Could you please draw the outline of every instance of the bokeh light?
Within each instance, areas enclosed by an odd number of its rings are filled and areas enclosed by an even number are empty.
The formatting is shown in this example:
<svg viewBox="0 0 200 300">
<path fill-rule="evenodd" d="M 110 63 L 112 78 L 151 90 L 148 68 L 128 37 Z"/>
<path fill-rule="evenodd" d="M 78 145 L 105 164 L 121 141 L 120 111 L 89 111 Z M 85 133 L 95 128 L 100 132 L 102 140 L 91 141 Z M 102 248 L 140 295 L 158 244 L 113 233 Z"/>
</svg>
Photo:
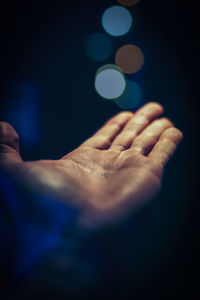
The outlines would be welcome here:
<svg viewBox="0 0 200 300">
<path fill-rule="evenodd" d="M 107 9 L 106 9 L 102 17 L 102 25 L 106 32 L 114 36 L 120 36 L 126 34 L 130 29 L 132 25 L 132 17 L 130 13 L 126 8 L 119 6 L 113 6 Z"/>
<path fill-rule="evenodd" d="M 89 58 L 95 61 L 104 61 L 109 58 L 110 54 L 111 54 L 112 46 L 111 40 L 103 33 L 95 33 L 88 36 L 88 37 L 85 42 L 85 51 Z"/>
<path fill-rule="evenodd" d="M 124 91 L 126 86 L 126 81 L 124 75 L 120 69 L 115 65 L 108 64 L 98 69 L 95 78 L 95 88 L 98 94 L 104 98 L 107 99 L 114 99 L 120 97 Z"/>
<path fill-rule="evenodd" d="M 121 108 L 124 109 L 132 109 L 136 107 L 140 104 L 142 97 L 142 91 L 139 85 L 133 81 L 127 80 L 126 83 L 126 87 L 123 94 L 117 99 L 113 101 Z"/>
<path fill-rule="evenodd" d="M 116 0 L 122 5 L 127 6 L 131 6 L 136 4 L 139 3 L 140 0 Z"/>
<path fill-rule="evenodd" d="M 142 67 L 144 62 L 144 55 L 140 48 L 134 45 L 129 44 L 124 46 L 123 46 L 117 50 L 115 57 L 115 61 L 116 65 L 120 67 L 124 73 L 128 73 L 129 74 L 138 72 Z"/>
</svg>

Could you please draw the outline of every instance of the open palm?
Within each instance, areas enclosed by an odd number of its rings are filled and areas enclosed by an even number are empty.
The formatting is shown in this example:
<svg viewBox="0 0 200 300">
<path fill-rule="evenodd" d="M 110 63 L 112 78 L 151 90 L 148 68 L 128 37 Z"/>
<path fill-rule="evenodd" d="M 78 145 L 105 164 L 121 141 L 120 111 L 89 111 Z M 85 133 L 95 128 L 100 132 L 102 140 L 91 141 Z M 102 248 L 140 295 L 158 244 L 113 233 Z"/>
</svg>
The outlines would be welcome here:
<svg viewBox="0 0 200 300">
<path fill-rule="evenodd" d="M 31 189 L 53 194 L 57 197 L 81 208 L 84 214 L 88 216 L 91 212 L 95 212 L 95 216 L 100 215 L 114 215 L 118 217 L 122 215 L 135 212 L 144 207 L 160 189 L 163 170 L 165 164 L 174 152 L 178 144 L 182 138 L 182 134 L 178 129 L 174 128 L 172 123 L 166 118 L 159 118 L 163 112 L 162 106 L 156 103 L 148 103 L 135 113 L 129 112 L 123 112 L 113 117 L 93 136 L 86 141 L 79 147 L 59 160 L 44 160 L 33 162 L 23 162 L 19 154 L 19 151 L 16 131 L 7 123 L 1 122 L 1 162 L 16 174 L 21 174 L 20 179 L 24 181 Z"/>
</svg>

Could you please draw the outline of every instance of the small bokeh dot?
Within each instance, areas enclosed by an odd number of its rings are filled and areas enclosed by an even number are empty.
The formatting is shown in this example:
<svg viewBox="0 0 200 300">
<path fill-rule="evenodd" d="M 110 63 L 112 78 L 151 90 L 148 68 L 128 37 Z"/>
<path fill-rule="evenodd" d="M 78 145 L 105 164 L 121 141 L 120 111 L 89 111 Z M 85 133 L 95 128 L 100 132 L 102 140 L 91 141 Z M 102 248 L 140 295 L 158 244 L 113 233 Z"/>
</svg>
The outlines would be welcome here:
<svg viewBox="0 0 200 300">
<path fill-rule="evenodd" d="M 139 3 L 141 1 L 139 0 L 117 0 L 119 4 L 126 6 L 131 6 Z"/>
<path fill-rule="evenodd" d="M 119 48 L 116 53 L 115 58 L 115 64 L 121 68 L 123 72 L 129 74 L 138 72 L 142 67 L 144 63 L 144 55 L 141 49 L 134 45 L 128 44 Z"/>
</svg>

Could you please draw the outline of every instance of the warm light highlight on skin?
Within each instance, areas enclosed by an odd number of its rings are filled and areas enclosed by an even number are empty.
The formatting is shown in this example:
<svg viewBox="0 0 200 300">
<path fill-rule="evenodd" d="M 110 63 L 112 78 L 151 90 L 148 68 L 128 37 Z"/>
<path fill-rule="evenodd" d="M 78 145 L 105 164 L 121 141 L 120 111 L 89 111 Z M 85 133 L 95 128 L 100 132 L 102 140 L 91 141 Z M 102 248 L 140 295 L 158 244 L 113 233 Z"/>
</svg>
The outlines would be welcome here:
<svg viewBox="0 0 200 300">
<path fill-rule="evenodd" d="M 144 62 L 144 56 L 142 51 L 141 50 L 141 49 L 134 45 L 129 44 L 124 46 L 120 47 L 116 53 L 115 57 L 115 61 L 116 65 L 120 67 L 124 73 L 125 73 L 129 74 L 138 72 L 142 67 Z"/>
<path fill-rule="evenodd" d="M 164 166 L 173 154 L 182 138 L 182 133 L 174 127 L 170 120 L 161 117 L 163 110 L 161 105 L 151 101 L 133 113 L 129 111 L 125 111 L 113 117 L 91 137 L 76 149 L 60 159 L 54 160 L 44 160 L 25 162 L 22 159 L 18 150 L 19 148 L 16 131 L 11 125 L 5 122 L 0 122 L 0 166 L 6 169 L 6 172 L 10 172 L 10 176 L 16 176 L 16 180 L 23 186 L 34 195 L 49 197 L 65 203 L 77 211 L 76 224 L 93 228 L 97 226 L 109 226 L 129 216 L 133 217 L 154 199 L 155 195 L 160 191 Z"/>
</svg>

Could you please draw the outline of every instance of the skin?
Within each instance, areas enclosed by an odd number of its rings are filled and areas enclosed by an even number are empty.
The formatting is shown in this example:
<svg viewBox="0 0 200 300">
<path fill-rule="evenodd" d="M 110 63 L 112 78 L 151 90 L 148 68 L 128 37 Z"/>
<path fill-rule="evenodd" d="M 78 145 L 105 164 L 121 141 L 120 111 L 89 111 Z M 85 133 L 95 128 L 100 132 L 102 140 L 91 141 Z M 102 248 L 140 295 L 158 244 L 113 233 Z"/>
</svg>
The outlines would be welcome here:
<svg viewBox="0 0 200 300">
<path fill-rule="evenodd" d="M 20 178 L 20 182 L 35 193 L 40 192 L 48 195 L 54 195 L 56 199 L 64 202 L 77 208 L 79 212 L 79 218 L 78 222 L 83 226 L 107 225 L 135 214 L 147 206 L 159 191 L 161 186 L 163 171 L 166 164 L 175 151 L 183 136 L 180 130 L 174 127 L 171 121 L 164 117 L 160 117 L 163 113 L 163 107 L 157 103 L 150 102 L 145 105 L 134 113 L 130 112 L 122 112 L 112 118 L 98 131 L 75 150 L 58 160 L 45 160 L 30 162 L 24 162 L 21 157 L 19 151 L 18 136 L 14 128 L 9 124 L 5 122 L 0 122 L 0 158 L 2 166 L 16 178 Z"/>
</svg>

